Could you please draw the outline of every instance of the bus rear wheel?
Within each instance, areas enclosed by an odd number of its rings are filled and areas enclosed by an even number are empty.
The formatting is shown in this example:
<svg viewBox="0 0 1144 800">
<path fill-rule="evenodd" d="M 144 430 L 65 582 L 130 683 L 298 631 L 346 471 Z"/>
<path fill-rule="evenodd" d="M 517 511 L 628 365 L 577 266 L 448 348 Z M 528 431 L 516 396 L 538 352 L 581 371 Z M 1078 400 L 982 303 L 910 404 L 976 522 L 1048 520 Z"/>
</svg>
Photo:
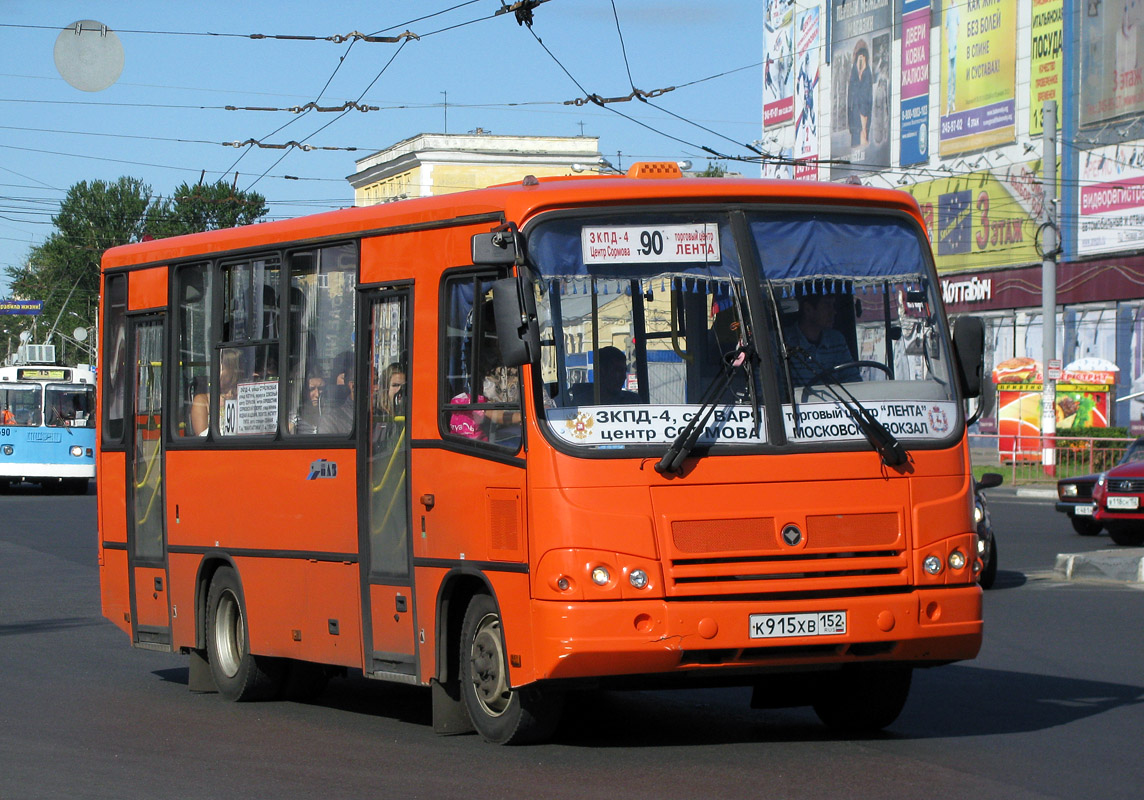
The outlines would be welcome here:
<svg viewBox="0 0 1144 800">
<path fill-rule="evenodd" d="M 534 685 L 514 689 L 510 687 L 508 664 L 499 614 L 495 603 L 490 596 L 481 594 L 474 597 L 467 608 L 461 632 L 461 691 L 469 717 L 478 733 L 487 740 L 496 744 L 524 744 L 542 741 L 550 736 L 558 723 L 563 704 L 563 695 L 550 691 L 545 691 Z"/>
<path fill-rule="evenodd" d="M 233 701 L 253 701 L 273 698 L 279 693 L 285 677 L 286 665 L 282 660 L 250 654 L 247 634 L 246 615 L 237 574 L 231 567 L 222 567 L 215 574 L 211 582 L 207 600 L 207 623 L 206 636 L 208 656 L 213 680 L 220 694 Z"/>
<path fill-rule="evenodd" d="M 837 673 L 824 675 L 813 706 L 820 720 L 833 730 L 845 734 L 868 734 L 877 732 L 895 721 L 903 709 L 910 689 L 912 670 L 908 667 L 855 666 L 846 667 Z"/>
</svg>

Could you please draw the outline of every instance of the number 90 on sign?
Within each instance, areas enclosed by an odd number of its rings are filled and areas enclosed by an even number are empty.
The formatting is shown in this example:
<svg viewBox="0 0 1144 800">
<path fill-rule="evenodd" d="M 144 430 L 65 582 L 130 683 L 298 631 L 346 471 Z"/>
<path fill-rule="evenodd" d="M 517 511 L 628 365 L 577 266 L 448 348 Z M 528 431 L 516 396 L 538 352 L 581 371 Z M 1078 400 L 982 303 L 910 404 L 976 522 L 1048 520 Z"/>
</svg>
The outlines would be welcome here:
<svg viewBox="0 0 1144 800">
<path fill-rule="evenodd" d="M 754 614 L 749 617 L 749 634 L 751 639 L 761 639 L 844 635 L 847 631 L 847 612 L 843 611 L 783 614 Z"/>
</svg>

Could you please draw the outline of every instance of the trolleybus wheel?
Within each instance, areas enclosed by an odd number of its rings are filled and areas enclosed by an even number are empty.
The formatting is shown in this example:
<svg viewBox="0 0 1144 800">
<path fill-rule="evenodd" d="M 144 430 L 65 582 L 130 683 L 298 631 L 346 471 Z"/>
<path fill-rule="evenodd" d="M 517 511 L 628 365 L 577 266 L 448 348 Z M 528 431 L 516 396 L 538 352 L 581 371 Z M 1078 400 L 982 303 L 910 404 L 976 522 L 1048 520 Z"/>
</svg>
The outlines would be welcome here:
<svg viewBox="0 0 1144 800">
<path fill-rule="evenodd" d="M 269 699 L 279 694 L 285 674 L 285 663 L 280 660 L 250 654 L 247 633 L 246 616 L 237 575 L 231 567 L 221 567 L 213 577 L 207 597 L 207 648 L 212 676 L 220 694 L 233 701 L 247 701 Z"/>
<path fill-rule="evenodd" d="M 891 724 L 899 715 L 907 699 L 911 683 L 912 669 L 908 667 L 868 667 L 863 665 L 847 667 L 837 673 L 824 675 L 824 682 L 813 705 L 814 709 L 820 720 L 833 730 L 848 734 L 873 733 Z"/>
<path fill-rule="evenodd" d="M 563 703 L 562 694 L 542 690 L 534 685 L 513 689 L 509 683 L 509 671 L 499 613 L 493 599 L 487 595 L 481 594 L 474 597 L 467 608 L 461 632 L 461 689 L 465 705 L 474 727 L 486 740 L 498 744 L 523 744 L 543 740 L 552 734 L 558 722 Z"/>
</svg>

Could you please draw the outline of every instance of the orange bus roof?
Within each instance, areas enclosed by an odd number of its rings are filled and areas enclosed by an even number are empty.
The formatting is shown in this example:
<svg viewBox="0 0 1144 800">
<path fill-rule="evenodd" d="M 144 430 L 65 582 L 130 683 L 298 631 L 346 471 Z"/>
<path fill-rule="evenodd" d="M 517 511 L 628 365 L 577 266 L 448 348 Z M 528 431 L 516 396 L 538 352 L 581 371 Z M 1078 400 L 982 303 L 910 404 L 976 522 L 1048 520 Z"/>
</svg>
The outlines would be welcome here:
<svg viewBox="0 0 1144 800">
<path fill-rule="evenodd" d="M 278 243 L 324 239 L 365 234 L 374 231 L 484 216 L 503 217 L 520 225 L 538 213 L 552 209 L 644 204 L 654 201 L 673 204 L 695 201 L 702 203 L 748 201 L 799 204 L 821 204 L 896 209 L 921 217 L 915 199 L 906 192 L 835 183 L 754 179 L 672 178 L 639 178 L 591 175 L 545 178 L 444 195 L 338 210 L 290 219 L 211 231 L 115 247 L 105 251 L 102 264 L 105 270 L 147 263 L 159 263 L 229 251 L 271 246 Z"/>
</svg>

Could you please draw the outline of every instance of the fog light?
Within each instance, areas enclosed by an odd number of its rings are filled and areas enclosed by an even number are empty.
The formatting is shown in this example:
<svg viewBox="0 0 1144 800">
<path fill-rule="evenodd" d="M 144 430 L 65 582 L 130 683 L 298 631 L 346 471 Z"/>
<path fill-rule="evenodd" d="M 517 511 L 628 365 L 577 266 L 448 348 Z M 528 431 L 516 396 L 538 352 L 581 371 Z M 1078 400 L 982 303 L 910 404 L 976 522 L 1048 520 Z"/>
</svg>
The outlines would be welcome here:
<svg viewBox="0 0 1144 800">
<path fill-rule="evenodd" d="M 630 573 L 629 578 L 630 585 L 634 588 L 638 589 L 642 589 L 647 586 L 649 578 L 646 572 L 641 569 L 635 569 Z"/>
<path fill-rule="evenodd" d="M 14 451 L 13 445 L 3 445 L 3 454 L 7 456 L 11 456 Z"/>
<path fill-rule="evenodd" d="M 557 586 L 560 591 L 568 591 L 571 585 L 569 580 L 566 576 L 562 576 L 556 582 Z"/>
<path fill-rule="evenodd" d="M 74 457 L 82 457 L 83 453 L 83 447 L 78 445 L 73 445 L 70 449 L 70 454 Z"/>
<path fill-rule="evenodd" d="M 950 553 L 948 561 L 950 568 L 956 571 L 962 569 L 966 564 L 966 556 L 959 550 L 955 550 Z"/>
<path fill-rule="evenodd" d="M 591 573 L 591 578 L 596 585 L 600 586 L 606 586 L 610 581 L 610 575 L 607 569 L 601 565 L 593 569 Z"/>
<path fill-rule="evenodd" d="M 942 563 L 940 559 L 937 555 L 928 555 L 923 562 L 923 567 L 926 572 L 931 575 L 938 575 L 942 570 Z"/>
</svg>

